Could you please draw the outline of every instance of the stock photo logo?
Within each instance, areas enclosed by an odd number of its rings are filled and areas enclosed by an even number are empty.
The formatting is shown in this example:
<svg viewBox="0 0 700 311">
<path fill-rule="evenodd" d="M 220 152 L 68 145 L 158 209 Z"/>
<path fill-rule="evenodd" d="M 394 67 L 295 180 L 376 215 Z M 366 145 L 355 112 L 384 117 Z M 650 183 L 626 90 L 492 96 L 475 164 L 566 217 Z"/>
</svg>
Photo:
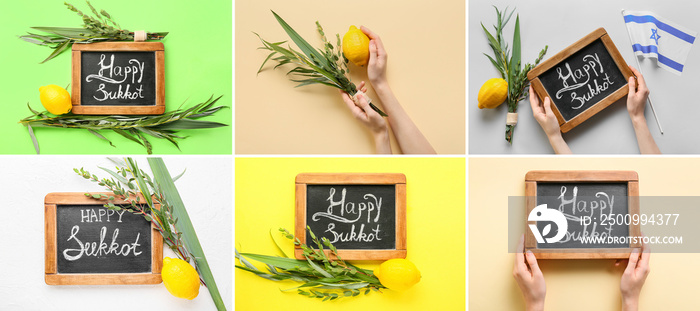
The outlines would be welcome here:
<svg viewBox="0 0 700 311">
<path fill-rule="evenodd" d="M 528 216 L 528 221 L 544 221 L 553 222 L 557 227 L 557 232 L 553 237 L 543 238 L 552 232 L 552 223 L 547 224 L 541 233 L 535 224 L 529 224 L 529 226 L 538 243 L 555 243 L 560 241 L 566 234 L 568 228 L 568 224 L 566 218 L 563 213 L 555 209 L 548 209 L 546 204 L 541 204 L 533 209 Z"/>
</svg>

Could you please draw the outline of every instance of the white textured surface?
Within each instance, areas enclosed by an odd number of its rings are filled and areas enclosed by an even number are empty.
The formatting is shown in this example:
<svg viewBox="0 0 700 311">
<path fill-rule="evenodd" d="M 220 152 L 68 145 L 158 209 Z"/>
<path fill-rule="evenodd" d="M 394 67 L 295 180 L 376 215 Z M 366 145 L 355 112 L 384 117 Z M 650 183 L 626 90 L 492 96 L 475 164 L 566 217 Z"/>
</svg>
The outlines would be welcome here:
<svg viewBox="0 0 700 311">
<path fill-rule="evenodd" d="M 519 122 L 515 129 L 513 145 L 509 146 L 505 140 L 505 123 L 507 108 L 505 104 L 495 110 L 477 109 L 477 95 L 480 87 L 488 78 L 501 77 L 483 53 L 492 54 L 480 22 L 491 32 L 496 19 L 494 5 L 500 9 L 515 8 L 520 15 L 522 46 L 522 60 L 533 63 L 542 47 L 550 45 L 545 60 L 599 27 L 604 27 L 627 63 L 637 67 L 620 9 L 651 11 L 665 18 L 695 31 L 700 31 L 700 20 L 696 16 L 700 8 L 700 1 L 663 1 L 649 0 L 627 1 L 618 0 L 570 1 L 545 0 L 535 1 L 494 0 L 490 1 L 469 1 L 468 41 L 469 59 L 468 63 L 469 83 L 468 94 L 469 154 L 504 154 L 519 153 L 540 154 L 553 152 L 544 133 L 532 115 L 529 99 L 519 103 Z M 675 154 L 700 153 L 695 132 L 696 116 L 700 114 L 700 106 L 697 102 L 697 85 L 700 80 L 700 49 L 696 41 L 690 52 L 683 75 L 679 77 L 657 66 L 648 60 L 640 60 L 642 71 L 649 87 L 656 111 L 664 131 L 662 136 L 647 104 L 646 117 L 649 128 L 662 152 Z M 626 108 L 626 96 L 564 135 L 573 152 L 579 154 L 639 154 L 634 132 Z M 515 18 L 515 14 L 504 31 L 504 38 L 511 46 Z"/>
<path fill-rule="evenodd" d="M 108 286 L 49 286 L 44 283 L 44 230 L 43 201 L 46 194 L 52 192 L 68 192 L 101 191 L 101 187 L 86 180 L 74 173 L 71 169 L 82 167 L 101 177 L 106 176 L 97 166 L 113 167 L 112 163 L 104 157 L 51 156 L 19 157 L 5 156 L 0 163 L 0 191 L 2 204 L 0 218 L 0 291 L 0 310 L 216 310 L 207 288 L 201 287 L 199 296 L 191 301 L 172 297 L 162 285 Z M 232 310 L 231 296 L 232 290 L 232 249 L 231 244 L 232 228 L 232 161 L 231 156 L 223 157 L 168 157 L 164 159 L 171 175 L 175 176 L 187 168 L 186 172 L 176 183 L 208 260 L 227 309 Z M 142 169 L 149 172 L 147 160 L 141 156 L 137 160 Z M 175 257 L 173 253 L 166 247 L 164 256 Z"/>
</svg>

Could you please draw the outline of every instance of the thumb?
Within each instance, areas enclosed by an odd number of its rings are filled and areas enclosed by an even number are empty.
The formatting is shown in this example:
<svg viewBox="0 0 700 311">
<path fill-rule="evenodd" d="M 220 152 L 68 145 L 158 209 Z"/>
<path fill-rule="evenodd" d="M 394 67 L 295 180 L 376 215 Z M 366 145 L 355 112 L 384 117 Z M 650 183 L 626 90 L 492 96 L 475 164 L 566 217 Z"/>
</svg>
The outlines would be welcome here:
<svg viewBox="0 0 700 311">
<path fill-rule="evenodd" d="M 628 83 L 628 87 L 629 91 L 628 96 L 630 96 L 636 93 L 635 83 L 635 79 L 634 76 L 630 76 Z"/>
<path fill-rule="evenodd" d="M 553 115 L 553 112 L 551 108 L 551 101 L 549 97 L 546 97 L 544 100 L 544 109 L 547 116 L 552 115 Z"/>
<path fill-rule="evenodd" d="M 366 94 L 360 90 L 358 90 L 353 97 L 353 98 L 358 106 L 362 108 L 363 110 L 367 111 L 367 109 L 365 109 L 369 107 L 369 104 L 366 97 Z"/>
<path fill-rule="evenodd" d="M 538 265 L 537 260 L 535 256 L 532 252 L 528 250 L 526 253 L 526 260 L 532 271 L 533 275 L 536 274 L 541 274 L 541 272 Z"/>
<path fill-rule="evenodd" d="M 378 56 L 377 51 L 377 46 L 375 40 L 370 40 L 369 45 L 369 56 L 370 54 L 369 60 L 369 64 L 372 65 L 376 62 Z"/>
<path fill-rule="evenodd" d="M 629 261 L 627 266 L 625 270 L 625 273 L 633 273 L 637 265 L 638 259 L 639 261 L 639 256 L 640 250 L 636 247 L 630 254 Z"/>
</svg>

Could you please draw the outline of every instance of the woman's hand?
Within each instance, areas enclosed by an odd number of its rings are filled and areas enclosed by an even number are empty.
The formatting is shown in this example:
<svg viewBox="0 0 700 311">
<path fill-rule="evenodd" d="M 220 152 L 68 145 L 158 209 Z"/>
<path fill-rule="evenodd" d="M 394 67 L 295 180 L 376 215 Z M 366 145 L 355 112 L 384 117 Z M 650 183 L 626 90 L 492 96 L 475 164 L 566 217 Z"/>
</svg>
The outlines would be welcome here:
<svg viewBox="0 0 700 311">
<path fill-rule="evenodd" d="M 385 83 L 387 82 L 386 75 L 387 59 L 388 57 L 380 37 L 369 29 L 367 27 L 361 26 L 361 31 L 367 35 L 370 39 L 369 47 L 370 55 L 367 70 L 369 79 L 371 84 L 376 87 L 377 84 Z"/>
<path fill-rule="evenodd" d="M 363 80 L 358 87 L 358 92 L 353 99 L 345 92 L 341 92 L 342 99 L 346 105 L 350 110 L 355 118 L 360 121 L 363 125 L 369 129 L 372 134 L 375 141 L 376 153 L 391 154 L 391 150 L 390 141 L 387 123 L 384 118 L 371 108 L 365 96 L 366 88 Z"/>
<path fill-rule="evenodd" d="M 513 271 L 513 275 L 524 296 L 525 303 L 527 311 L 539 310 L 543 310 L 546 291 L 545 281 L 542 273 L 538 266 L 537 260 L 531 250 L 524 254 L 524 234 L 520 239 L 515 257 L 515 261 Z"/>
</svg>

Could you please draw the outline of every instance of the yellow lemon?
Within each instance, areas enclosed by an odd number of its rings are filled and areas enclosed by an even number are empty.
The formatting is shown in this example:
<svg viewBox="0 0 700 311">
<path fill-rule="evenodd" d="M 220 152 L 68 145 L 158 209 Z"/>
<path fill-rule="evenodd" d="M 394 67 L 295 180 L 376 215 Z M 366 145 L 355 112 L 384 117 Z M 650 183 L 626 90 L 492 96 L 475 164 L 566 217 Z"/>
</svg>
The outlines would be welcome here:
<svg viewBox="0 0 700 311">
<path fill-rule="evenodd" d="M 39 88 L 40 92 L 40 99 L 43 106 L 51 113 L 55 115 L 59 115 L 67 113 L 71 110 L 72 107 L 70 95 L 67 90 L 59 86 L 51 84 L 52 85 L 43 86 Z"/>
<path fill-rule="evenodd" d="M 343 36 L 342 47 L 343 53 L 346 58 L 358 66 L 363 66 L 367 64 L 369 60 L 369 38 L 359 29 L 354 26 L 350 26 L 349 31 Z"/>
<path fill-rule="evenodd" d="M 392 290 L 403 291 L 409 288 L 420 281 L 421 277 L 420 272 L 412 262 L 406 259 L 391 259 L 381 264 L 378 268 L 373 271 L 375 276 L 380 280 L 381 284 Z"/>
<path fill-rule="evenodd" d="M 479 91 L 478 96 L 478 106 L 480 109 L 487 108 L 491 109 L 497 107 L 503 103 L 507 99 L 508 93 L 508 87 L 507 83 L 504 79 L 500 78 L 493 78 L 488 80 L 484 83 Z"/>
<path fill-rule="evenodd" d="M 180 259 L 167 257 L 163 259 L 163 267 L 161 273 L 164 285 L 169 292 L 174 296 L 179 298 L 183 298 L 191 300 L 198 296 L 200 284 L 199 276 L 195 268 L 185 261 Z"/>
</svg>

